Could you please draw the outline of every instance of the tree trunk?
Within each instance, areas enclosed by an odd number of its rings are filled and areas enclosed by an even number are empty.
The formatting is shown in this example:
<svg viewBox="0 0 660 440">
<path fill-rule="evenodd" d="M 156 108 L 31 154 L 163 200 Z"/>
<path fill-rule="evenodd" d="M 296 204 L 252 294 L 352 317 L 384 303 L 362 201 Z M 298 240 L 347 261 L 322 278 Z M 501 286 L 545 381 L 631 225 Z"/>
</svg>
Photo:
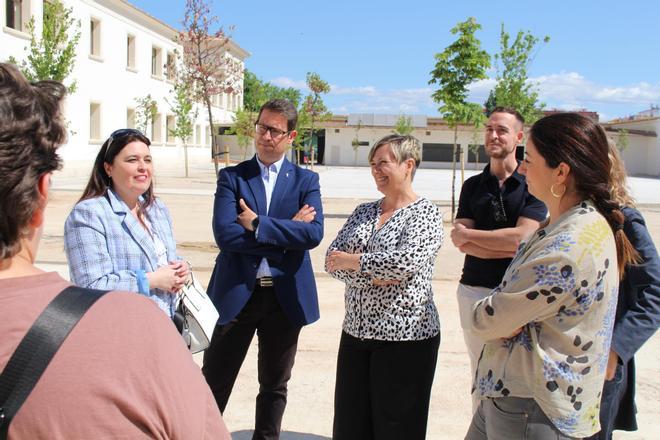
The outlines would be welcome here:
<svg viewBox="0 0 660 440">
<path fill-rule="evenodd" d="M 184 146 L 184 150 L 185 170 L 185 177 L 188 178 L 189 176 L 188 156 L 188 150 L 187 152 L 188 145 L 187 147 L 187 142 L 184 141 L 183 148 Z"/>
<path fill-rule="evenodd" d="M 453 222 L 455 215 L 455 191 L 456 169 L 456 163 L 457 141 L 457 126 L 455 126 L 454 131 L 454 140 L 452 156 L 452 181 L 451 192 L 452 190 L 451 199 L 451 221 Z"/>
<path fill-rule="evenodd" d="M 217 159 L 219 154 L 219 150 L 216 139 L 213 122 L 212 109 L 210 98 L 206 93 L 204 99 L 206 105 L 208 114 L 209 122 L 209 127 L 211 134 L 211 145 L 212 159 L 214 164 L 215 174 L 217 177 L 219 170 Z"/>
</svg>

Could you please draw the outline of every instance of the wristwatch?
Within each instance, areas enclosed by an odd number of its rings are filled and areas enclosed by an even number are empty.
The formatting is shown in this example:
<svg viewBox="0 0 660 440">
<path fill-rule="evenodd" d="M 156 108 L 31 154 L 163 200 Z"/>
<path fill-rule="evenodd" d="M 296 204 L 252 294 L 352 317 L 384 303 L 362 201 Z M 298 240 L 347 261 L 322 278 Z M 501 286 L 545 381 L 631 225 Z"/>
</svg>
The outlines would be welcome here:
<svg viewBox="0 0 660 440">
<path fill-rule="evenodd" d="M 258 216 L 254 218 L 251 223 L 252 226 L 254 231 L 256 231 L 259 225 L 259 218 Z"/>
</svg>

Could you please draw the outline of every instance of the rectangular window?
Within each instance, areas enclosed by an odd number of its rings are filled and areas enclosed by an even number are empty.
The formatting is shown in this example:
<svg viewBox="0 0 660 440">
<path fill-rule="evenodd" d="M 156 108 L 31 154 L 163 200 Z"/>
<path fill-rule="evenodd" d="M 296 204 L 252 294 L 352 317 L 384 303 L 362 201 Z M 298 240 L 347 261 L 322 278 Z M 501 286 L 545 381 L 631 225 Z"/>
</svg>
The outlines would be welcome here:
<svg viewBox="0 0 660 440">
<path fill-rule="evenodd" d="M 6 26 L 19 31 L 23 31 L 23 0 L 6 0 Z"/>
<path fill-rule="evenodd" d="M 156 114 L 153 119 L 152 124 L 152 139 L 153 143 L 163 143 L 162 128 L 162 114 Z"/>
<path fill-rule="evenodd" d="M 474 163 L 478 162 L 483 164 L 484 162 L 488 162 L 489 159 L 485 152 L 484 145 L 482 144 L 478 145 L 474 145 L 470 144 L 468 147 L 468 160 L 467 158 L 468 163 Z M 479 148 L 476 151 L 475 155 L 475 148 Z"/>
<path fill-rule="evenodd" d="M 424 143 L 422 153 L 422 160 L 426 162 L 452 162 L 452 158 L 453 144 L 428 143 Z"/>
<path fill-rule="evenodd" d="M 206 134 L 205 140 L 205 144 L 206 146 L 210 146 L 212 142 L 211 141 L 211 131 L 210 126 L 206 126 L 205 132 Z"/>
<path fill-rule="evenodd" d="M 127 35 L 127 52 L 126 67 L 130 69 L 135 69 L 135 36 L 131 35 Z"/>
<path fill-rule="evenodd" d="M 167 79 L 172 81 L 175 79 L 176 75 L 176 59 L 173 53 L 169 52 L 167 54 L 166 73 L 166 77 Z"/>
<path fill-rule="evenodd" d="M 101 139 L 101 105 L 98 103 L 90 103 L 90 115 L 89 113 L 90 123 L 89 136 L 90 140 L 97 140 L 97 141 Z"/>
<path fill-rule="evenodd" d="M 90 21 L 90 55 L 99 57 L 101 52 L 100 49 L 101 27 L 101 23 L 99 19 L 92 18 Z"/>
<path fill-rule="evenodd" d="M 169 143 L 174 143 L 175 141 L 175 136 L 170 132 L 175 129 L 175 117 L 172 115 L 168 115 L 166 119 L 166 142 Z"/>
<path fill-rule="evenodd" d="M 156 47 L 152 47 L 151 64 L 151 71 L 152 75 L 156 77 L 161 78 L 163 73 L 162 70 L 162 50 Z"/>
<path fill-rule="evenodd" d="M 200 125 L 196 125 L 195 130 L 195 145 L 201 145 L 202 143 L 201 127 Z"/>
<path fill-rule="evenodd" d="M 135 110 L 131 108 L 127 108 L 126 123 L 126 127 L 129 128 L 135 128 Z"/>
</svg>

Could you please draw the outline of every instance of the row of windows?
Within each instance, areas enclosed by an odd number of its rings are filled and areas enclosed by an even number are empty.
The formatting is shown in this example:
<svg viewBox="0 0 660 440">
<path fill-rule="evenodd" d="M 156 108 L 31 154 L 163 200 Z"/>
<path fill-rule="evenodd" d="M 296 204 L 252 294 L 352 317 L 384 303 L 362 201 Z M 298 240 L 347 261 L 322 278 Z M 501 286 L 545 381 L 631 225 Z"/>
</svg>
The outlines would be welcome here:
<svg viewBox="0 0 660 440">
<path fill-rule="evenodd" d="M 176 73 L 176 61 L 174 51 L 165 51 L 159 46 L 151 45 L 150 63 L 151 75 L 156 78 L 161 79 L 174 80 Z M 30 0 L 5 0 L 6 10 L 6 26 L 24 33 L 27 21 L 31 15 L 31 7 Z M 91 59 L 102 62 L 102 22 L 99 18 L 91 17 L 89 21 L 89 42 L 88 53 Z M 237 93 L 221 93 L 213 96 L 212 102 L 214 106 L 232 111 L 238 111 L 242 106 L 242 97 Z M 137 64 L 136 35 L 126 34 L 126 53 L 125 68 L 133 72 L 138 72 Z"/>
<path fill-rule="evenodd" d="M 452 162 L 453 144 L 446 143 L 424 143 L 422 149 L 422 160 L 426 162 Z M 476 155 L 472 145 L 469 145 L 467 153 L 467 163 L 473 163 L 477 162 L 482 163 L 486 163 L 489 159 L 485 152 L 484 145 L 474 145 L 476 147 Z M 524 156 L 524 145 L 519 145 L 516 150 L 516 157 L 518 160 L 522 160 Z"/>
<path fill-rule="evenodd" d="M 176 118 L 172 115 L 164 115 L 158 112 L 149 124 L 146 134 L 150 139 L 153 144 L 172 144 L 176 143 L 176 139 L 171 133 L 175 126 Z M 99 141 L 104 140 L 103 134 L 112 130 L 102 130 L 101 118 L 102 106 L 98 103 L 90 103 L 89 116 L 89 133 L 90 141 Z M 187 145 L 207 146 L 211 146 L 210 131 L 210 127 L 197 124 L 194 128 L 192 136 L 187 141 Z M 135 109 L 128 108 L 126 114 L 126 127 L 131 128 L 135 128 L 136 124 L 136 118 Z"/>
</svg>

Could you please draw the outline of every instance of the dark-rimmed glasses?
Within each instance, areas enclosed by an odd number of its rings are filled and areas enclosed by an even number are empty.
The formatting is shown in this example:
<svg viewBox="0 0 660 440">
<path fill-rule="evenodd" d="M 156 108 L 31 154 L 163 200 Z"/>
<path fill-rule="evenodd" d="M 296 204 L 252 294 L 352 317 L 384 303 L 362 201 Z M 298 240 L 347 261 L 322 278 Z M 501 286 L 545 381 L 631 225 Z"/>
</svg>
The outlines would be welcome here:
<svg viewBox="0 0 660 440">
<path fill-rule="evenodd" d="M 255 128 L 256 133 L 260 135 L 264 135 L 268 132 L 270 132 L 270 135 L 273 140 L 279 139 L 283 136 L 291 132 L 289 131 L 283 131 L 274 127 L 268 126 L 264 124 L 256 123 Z"/>
</svg>

